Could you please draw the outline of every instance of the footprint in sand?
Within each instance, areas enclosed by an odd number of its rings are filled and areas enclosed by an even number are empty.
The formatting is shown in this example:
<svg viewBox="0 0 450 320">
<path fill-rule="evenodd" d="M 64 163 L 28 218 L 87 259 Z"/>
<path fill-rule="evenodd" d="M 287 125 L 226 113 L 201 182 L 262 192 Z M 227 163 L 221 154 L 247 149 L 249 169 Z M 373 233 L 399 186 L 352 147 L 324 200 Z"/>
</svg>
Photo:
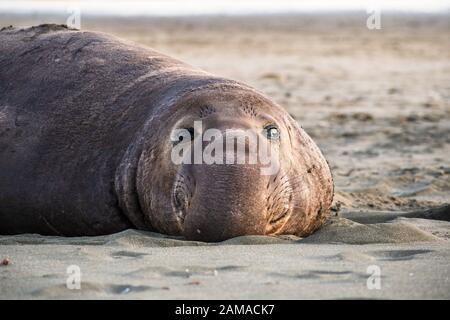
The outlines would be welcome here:
<svg viewBox="0 0 450 320">
<path fill-rule="evenodd" d="M 376 257 L 380 260 L 389 261 L 395 261 L 410 260 L 416 258 L 416 255 L 420 255 L 433 252 L 433 250 L 380 250 L 376 251 L 368 252 L 372 255 Z"/>
<path fill-rule="evenodd" d="M 69 290 L 64 284 L 55 285 L 32 291 L 32 296 L 43 298 L 65 299 L 63 298 L 85 297 L 86 295 L 93 296 L 107 296 L 113 294 L 123 295 L 126 294 L 139 293 L 147 291 L 162 290 L 169 290 L 169 287 L 156 287 L 143 285 L 119 284 L 103 284 L 91 282 L 83 282 L 80 289 Z"/>
<path fill-rule="evenodd" d="M 288 278 L 294 280 L 294 279 L 315 280 L 319 279 L 322 281 L 345 281 L 350 279 L 359 278 L 367 278 L 366 274 L 349 271 L 345 270 L 341 271 L 323 270 L 306 270 L 305 272 L 299 273 L 269 273 L 269 276 Z"/>
<path fill-rule="evenodd" d="M 102 294 L 104 290 L 102 285 L 98 283 L 88 282 L 83 282 L 80 289 L 76 290 L 69 290 L 65 284 L 58 284 L 35 290 L 31 294 L 36 297 L 46 298 L 61 299 L 73 297 L 82 297 L 88 295 L 94 296 Z"/>
<path fill-rule="evenodd" d="M 332 261 L 338 261 L 359 262 L 368 262 L 376 260 L 376 258 L 372 256 L 362 253 L 355 251 L 345 251 L 335 255 L 319 256 L 315 256 L 307 257 L 307 258 L 315 260 Z"/>
<path fill-rule="evenodd" d="M 124 258 L 141 258 L 146 255 L 150 255 L 148 253 L 144 253 L 131 251 L 127 251 L 123 250 L 125 251 L 118 251 L 111 253 L 111 255 L 112 257 L 117 259 Z"/>
<path fill-rule="evenodd" d="M 169 290 L 169 288 L 167 287 L 156 287 L 141 285 L 137 286 L 129 285 L 109 285 L 108 288 L 111 293 L 125 295 L 123 294 L 138 293 L 153 290 Z"/>
<path fill-rule="evenodd" d="M 158 267 L 147 267 L 132 271 L 125 274 L 127 276 L 131 276 L 141 278 L 151 278 L 172 277 L 189 278 L 193 276 L 216 276 L 223 272 L 230 272 L 243 270 L 247 268 L 246 266 L 232 265 L 226 265 L 224 266 L 213 267 L 193 266 L 187 266 L 178 268 Z"/>
</svg>

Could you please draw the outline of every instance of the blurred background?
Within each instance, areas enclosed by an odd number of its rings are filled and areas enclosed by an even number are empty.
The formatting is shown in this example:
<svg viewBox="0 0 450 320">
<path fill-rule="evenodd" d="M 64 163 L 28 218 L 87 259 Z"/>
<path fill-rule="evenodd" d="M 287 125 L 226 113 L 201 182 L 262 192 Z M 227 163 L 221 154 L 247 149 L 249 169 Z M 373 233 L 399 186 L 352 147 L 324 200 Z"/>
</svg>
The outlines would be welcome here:
<svg viewBox="0 0 450 320">
<path fill-rule="evenodd" d="M 333 170 L 336 186 L 335 208 L 343 210 L 411 210 L 450 202 L 450 1 L 438 0 L 421 1 L 415 0 L 349 1 L 325 0 L 294 1 L 280 0 L 238 0 L 96 1 L 0 1 L 0 26 L 26 26 L 48 23 L 66 24 L 84 31 L 91 30 L 105 32 L 148 46 L 210 72 L 246 82 L 270 96 L 293 116 L 321 147 Z"/>
</svg>

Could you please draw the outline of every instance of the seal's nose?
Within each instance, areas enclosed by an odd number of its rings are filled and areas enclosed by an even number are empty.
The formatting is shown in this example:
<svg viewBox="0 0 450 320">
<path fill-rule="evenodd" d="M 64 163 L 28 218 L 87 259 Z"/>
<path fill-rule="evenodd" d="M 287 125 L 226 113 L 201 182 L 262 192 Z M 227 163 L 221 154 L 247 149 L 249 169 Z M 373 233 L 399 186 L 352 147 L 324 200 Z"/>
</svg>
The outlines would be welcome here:
<svg viewBox="0 0 450 320">
<path fill-rule="evenodd" d="M 266 211 L 267 177 L 261 175 L 257 165 L 240 165 L 236 164 L 228 165 L 219 165 L 215 164 L 207 165 L 192 165 L 193 175 L 197 185 L 184 221 L 184 234 L 187 239 L 215 242 L 238 236 L 264 234 L 266 223 Z"/>
</svg>

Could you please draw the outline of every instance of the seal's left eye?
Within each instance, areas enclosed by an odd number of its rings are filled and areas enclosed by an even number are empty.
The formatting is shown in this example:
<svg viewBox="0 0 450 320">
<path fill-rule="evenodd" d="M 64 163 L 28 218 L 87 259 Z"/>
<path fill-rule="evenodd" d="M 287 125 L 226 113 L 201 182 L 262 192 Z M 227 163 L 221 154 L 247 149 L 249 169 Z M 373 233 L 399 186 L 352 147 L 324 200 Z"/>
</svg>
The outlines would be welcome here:
<svg viewBox="0 0 450 320">
<path fill-rule="evenodd" d="M 264 129 L 266 137 L 271 140 L 278 140 L 280 136 L 279 130 L 276 126 L 272 125 L 268 125 L 270 126 L 266 126 Z"/>
</svg>

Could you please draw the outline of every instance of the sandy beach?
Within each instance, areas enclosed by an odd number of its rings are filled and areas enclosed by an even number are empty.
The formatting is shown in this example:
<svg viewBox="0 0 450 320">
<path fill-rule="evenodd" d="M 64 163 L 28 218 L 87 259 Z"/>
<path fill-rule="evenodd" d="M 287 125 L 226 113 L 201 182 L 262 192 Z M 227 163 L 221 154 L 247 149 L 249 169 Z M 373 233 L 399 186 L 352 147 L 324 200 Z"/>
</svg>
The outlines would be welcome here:
<svg viewBox="0 0 450 320">
<path fill-rule="evenodd" d="M 77 238 L 46 237 L 38 235 L 0 236 L 0 261 L 9 258 L 7 265 L 0 265 L 0 299 L 122 298 L 157 299 L 291 299 L 310 298 L 317 299 L 378 298 L 393 299 L 450 299 L 450 36 L 450 20 L 448 15 L 383 15 L 381 31 L 366 29 L 366 15 L 350 14 L 271 16 L 146 18 L 122 19 L 83 17 L 82 29 L 106 32 L 153 48 L 210 72 L 246 82 L 270 96 L 294 117 L 319 145 L 332 168 L 336 189 L 332 220 L 312 236 L 302 239 L 290 236 L 276 238 L 255 236 L 242 237 L 215 244 L 185 241 L 153 233 L 130 230 L 109 236 Z M 64 19 L 0 14 L 1 26 L 35 25 L 44 22 L 64 23 Z M 82 273 L 81 291 L 66 289 L 67 269 L 71 264 L 79 266 Z M 379 267 L 382 286 L 378 289 L 368 289 L 369 266 Z"/>
<path fill-rule="evenodd" d="M 63 238 L 32 235 L 8 236 L 0 237 L 0 255 L 11 257 L 11 265 L 0 267 L 0 294 L 2 298 L 41 299 L 214 299 L 348 299 L 352 298 L 399 299 L 450 299 L 450 271 L 448 267 L 450 256 L 450 222 L 421 219 L 400 218 L 388 223 L 380 223 L 367 225 L 340 218 L 306 239 L 249 236 L 236 238 L 217 244 L 210 244 L 171 239 L 158 234 L 129 230 L 115 235 L 89 238 Z M 68 275 L 65 270 L 72 265 L 79 266 L 81 271 L 81 290 L 69 290 L 66 286 Z M 375 266 L 380 272 L 380 289 L 370 289 L 367 284 Z"/>
</svg>

